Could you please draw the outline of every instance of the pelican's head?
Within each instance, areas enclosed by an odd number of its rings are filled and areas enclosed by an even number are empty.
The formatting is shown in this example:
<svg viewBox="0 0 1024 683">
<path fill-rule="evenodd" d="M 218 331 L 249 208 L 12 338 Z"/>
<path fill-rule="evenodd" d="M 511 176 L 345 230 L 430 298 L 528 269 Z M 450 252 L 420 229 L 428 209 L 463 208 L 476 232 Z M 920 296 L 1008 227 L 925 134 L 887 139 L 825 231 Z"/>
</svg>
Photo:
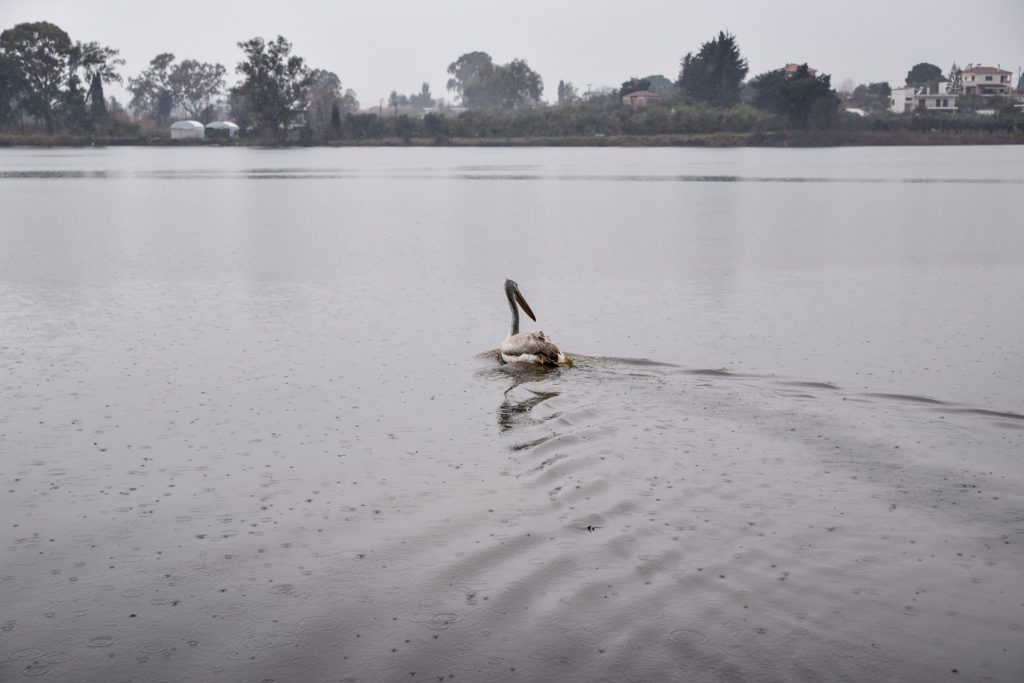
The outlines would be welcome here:
<svg viewBox="0 0 1024 683">
<path fill-rule="evenodd" d="M 520 291 L 517 283 L 510 279 L 506 279 L 505 284 L 505 289 L 509 299 L 510 304 L 514 306 L 516 301 L 522 309 L 532 320 L 536 321 L 536 317 Z"/>
</svg>

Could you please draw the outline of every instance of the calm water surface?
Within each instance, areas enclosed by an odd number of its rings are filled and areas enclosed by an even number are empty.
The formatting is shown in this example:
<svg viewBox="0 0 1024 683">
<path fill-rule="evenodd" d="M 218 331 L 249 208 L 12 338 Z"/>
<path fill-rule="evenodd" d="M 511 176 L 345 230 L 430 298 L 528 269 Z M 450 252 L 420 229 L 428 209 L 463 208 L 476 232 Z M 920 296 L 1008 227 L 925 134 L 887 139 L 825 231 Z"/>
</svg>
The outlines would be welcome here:
<svg viewBox="0 0 1024 683">
<path fill-rule="evenodd" d="M 1011 147 L 802 150 L 216 149 L 0 150 L 0 679 L 297 681 L 380 680 L 1021 680 L 1024 668 L 1024 243 L 1017 208 L 1024 185 L 1024 149 Z M 545 331 L 579 361 L 572 369 L 544 373 L 499 366 L 493 352 L 509 324 L 501 283 L 516 278 Z"/>
</svg>

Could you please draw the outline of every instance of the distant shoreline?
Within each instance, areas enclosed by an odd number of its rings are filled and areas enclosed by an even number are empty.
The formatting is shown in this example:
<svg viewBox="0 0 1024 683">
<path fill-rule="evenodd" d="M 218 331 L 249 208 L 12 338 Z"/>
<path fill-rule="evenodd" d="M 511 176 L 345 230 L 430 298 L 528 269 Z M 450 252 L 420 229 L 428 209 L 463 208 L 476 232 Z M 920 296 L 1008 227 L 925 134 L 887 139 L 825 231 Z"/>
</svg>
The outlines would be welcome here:
<svg viewBox="0 0 1024 683">
<path fill-rule="evenodd" d="M 316 147 L 700 147 L 711 148 L 766 147 L 777 148 L 790 147 L 901 146 L 998 145 L 1024 144 L 1024 130 L 1016 131 L 929 131 L 802 131 L 668 135 L 627 135 L 536 137 L 438 138 L 384 138 L 340 140 L 315 145 L 281 144 L 255 139 L 223 140 L 172 140 L 165 138 L 118 137 L 26 134 L 0 134 L 0 147 L 44 147 L 138 146 L 153 147 Z"/>
</svg>

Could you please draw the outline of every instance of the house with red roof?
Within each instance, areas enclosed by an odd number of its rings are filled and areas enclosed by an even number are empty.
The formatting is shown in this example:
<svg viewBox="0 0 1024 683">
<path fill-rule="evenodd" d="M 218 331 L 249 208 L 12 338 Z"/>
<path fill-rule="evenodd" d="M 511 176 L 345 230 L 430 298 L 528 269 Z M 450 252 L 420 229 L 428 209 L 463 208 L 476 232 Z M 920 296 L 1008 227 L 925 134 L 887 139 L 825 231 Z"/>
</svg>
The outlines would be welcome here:
<svg viewBox="0 0 1024 683">
<path fill-rule="evenodd" d="M 802 65 L 794 63 L 789 63 L 777 70 L 783 72 L 787 76 L 794 76 L 798 70 Z M 810 76 L 816 76 L 817 70 L 808 66 L 807 69 Z"/>
<path fill-rule="evenodd" d="M 1012 72 L 996 67 L 969 64 L 962 72 L 963 76 L 963 86 L 965 94 L 986 97 L 1010 97 L 1012 93 L 1011 83 L 1012 79 Z"/>
<path fill-rule="evenodd" d="M 648 90 L 641 90 L 628 93 L 622 97 L 622 103 L 634 110 L 647 107 L 658 102 L 662 99 L 661 95 Z"/>
</svg>

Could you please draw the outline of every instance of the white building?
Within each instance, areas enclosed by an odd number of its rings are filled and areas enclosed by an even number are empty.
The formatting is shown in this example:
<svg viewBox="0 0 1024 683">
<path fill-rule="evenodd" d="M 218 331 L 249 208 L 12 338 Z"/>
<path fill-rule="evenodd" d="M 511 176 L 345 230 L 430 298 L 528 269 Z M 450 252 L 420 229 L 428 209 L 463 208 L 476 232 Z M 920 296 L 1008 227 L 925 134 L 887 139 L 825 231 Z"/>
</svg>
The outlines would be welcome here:
<svg viewBox="0 0 1024 683">
<path fill-rule="evenodd" d="M 910 86 L 892 89 L 891 100 L 891 111 L 898 113 L 904 113 L 916 111 L 920 106 L 929 111 L 956 112 L 958 95 L 949 93 L 947 82 L 943 81 L 929 86 Z"/>
<path fill-rule="evenodd" d="M 228 137 L 232 138 L 237 137 L 240 129 L 238 125 L 233 122 L 227 121 L 217 121 L 206 125 L 206 130 L 210 133 L 210 137 Z"/>
<path fill-rule="evenodd" d="M 967 94 L 985 97 L 1010 97 L 1012 92 L 1011 86 L 1012 72 L 1000 68 L 975 65 L 970 65 L 962 71 L 964 91 Z"/>
<path fill-rule="evenodd" d="M 904 113 L 913 110 L 913 98 L 917 88 L 913 87 L 904 87 L 900 88 L 893 88 L 891 91 L 891 100 L 890 98 L 891 111 L 895 113 Z"/>
<path fill-rule="evenodd" d="M 171 138 L 176 140 L 181 139 L 200 139 L 204 138 L 205 128 L 202 123 L 192 120 L 176 121 L 171 126 Z"/>
</svg>

